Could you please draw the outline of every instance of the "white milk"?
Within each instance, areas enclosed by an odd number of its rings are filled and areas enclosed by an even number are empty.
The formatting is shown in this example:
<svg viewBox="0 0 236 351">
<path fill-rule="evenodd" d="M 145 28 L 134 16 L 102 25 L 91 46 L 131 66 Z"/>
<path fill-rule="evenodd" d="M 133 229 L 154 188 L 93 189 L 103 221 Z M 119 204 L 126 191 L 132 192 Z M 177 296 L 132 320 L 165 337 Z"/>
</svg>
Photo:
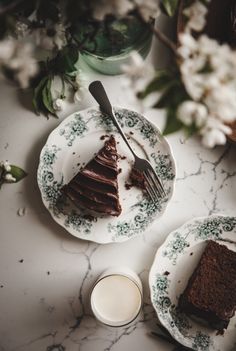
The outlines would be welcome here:
<svg viewBox="0 0 236 351">
<path fill-rule="evenodd" d="M 102 322 L 108 325 L 113 326 L 121 326 L 126 324 L 134 320 L 137 316 L 141 308 L 142 302 L 142 294 L 140 289 L 138 285 L 133 280 L 126 276 L 119 274 L 113 274 L 101 278 L 96 284 L 93 289 L 91 296 L 91 306 L 94 313 L 97 318 Z"/>
</svg>

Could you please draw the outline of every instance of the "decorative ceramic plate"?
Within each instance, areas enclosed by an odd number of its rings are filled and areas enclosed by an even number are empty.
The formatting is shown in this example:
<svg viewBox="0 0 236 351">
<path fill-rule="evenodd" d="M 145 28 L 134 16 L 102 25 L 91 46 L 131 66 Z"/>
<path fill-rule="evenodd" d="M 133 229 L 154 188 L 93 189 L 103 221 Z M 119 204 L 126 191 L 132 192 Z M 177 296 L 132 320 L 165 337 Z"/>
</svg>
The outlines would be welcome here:
<svg viewBox="0 0 236 351">
<path fill-rule="evenodd" d="M 117 132 L 111 120 L 100 112 L 99 108 L 92 108 L 73 114 L 64 120 L 50 135 L 41 153 L 38 171 L 38 182 L 44 204 L 51 214 L 55 221 L 65 228 L 68 232 L 79 238 L 94 241 L 99 243 L 120 242 L 130 239 L 145 231 L 147 227 L 151 223 L 163 213 L 172 195 L 175 177 L 175 164 L 168 143 L 155 126 L 138 113 L 129 110 L 117 108 L 115 110 L 116 115 L 132 145 L 139 155 L 150 160 L 163 182 L 166 196 L 154 205 L 145 195 L 142 191 L 134 187 L 129 190 L 125 188 L 133 162 L 132 155 Z M 120 217 L 90 217 L 67 201 L 61 201 L 61 187 L 69 182 L 72 178 L 94 155 L 104 145 L 104 139 L 108 134 L 112 134 L 116 137 L 118 153 L 122 156 L 119 165 L 121 172 L 118 177 L 120 199 L 122 210 Z"/>
<path fill-rule="evenodd" d="M 150 272 L 149 279 L 151 294 L 151 299 L 160 321 L 164 326 L 178 342 L 194 350 L 209 351 L 236 351 L 236 316 L 232 318 L 228 327 L 223 336 L 217 335 L 216 331 L 200 323 L 193 320 L 178 310 L 177 306 L 179 297 L 186 287 L 188 280 L 198 263 L 206 245 L 206 241 L 210 239 L 225 245 L 232 250 L 236 251 L 236 217 L 230 217 L 218 215 L 214 215 L 209 217 L 199 218 L 192 220 L 170 234 L 164 243 L 158 250 Z"/>
</svg>

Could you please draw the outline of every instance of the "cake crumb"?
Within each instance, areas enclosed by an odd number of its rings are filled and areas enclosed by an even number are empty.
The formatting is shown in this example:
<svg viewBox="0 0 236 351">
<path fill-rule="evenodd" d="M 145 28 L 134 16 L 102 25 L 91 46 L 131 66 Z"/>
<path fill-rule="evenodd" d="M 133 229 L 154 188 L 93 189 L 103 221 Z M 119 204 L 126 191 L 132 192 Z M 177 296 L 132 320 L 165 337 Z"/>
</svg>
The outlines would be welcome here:
<svg viewBox="0 0 236 351">
<path fill-rule="evenodd" d="M 164 274 L 166 276 L 168 276 L 170 273 L 171 272 L 165 271 Z"/>
<path fill-rule="evenodd" d="M 126 190 L 130 190 L 131 189 L 133 185 L 129 183 L 126 182 L 125 185 Z"/>
<path fill-rule="evenodd" d="M 71 153 L 74 155 L 75 155 L 75 152 Z"/>
<path fill-rule="evenodd" d="M 50 271 L 47 271 L 47 275 L 50 275 Z"/>
<path fill-rule="evenodd" d="M 122 172 L 122 168 L 119 168 L 118 170 L 118 174 L 120 174 Z"/>
<path fill-rule="evenodd" d="M 17 215 L 21 217 L 23 217 L 27 212 L 27 210 L 24 206 L 23 208 L 19 208 L 17 211 Z"/>
<path fill-rule="evenodd" d="M 24 259 L 21 259 L 17 262 L 22 263 L 24 262 Z"/>
<path fill-rule="evenodd" d="M 191 257 L 193 254 L 193 252 L 191 252 L 190 255 Z"/>
<path fill-rule="evenodd" d="M 121 161 L 122 160 L 124 160 L 128 157 L 124 156 L 120 156 Z"/>
<path fill-rule="evenodd" d="M 129 133 L 130 135 L 134 135 L 134 134 L 131 130 Z"/>
</svg>

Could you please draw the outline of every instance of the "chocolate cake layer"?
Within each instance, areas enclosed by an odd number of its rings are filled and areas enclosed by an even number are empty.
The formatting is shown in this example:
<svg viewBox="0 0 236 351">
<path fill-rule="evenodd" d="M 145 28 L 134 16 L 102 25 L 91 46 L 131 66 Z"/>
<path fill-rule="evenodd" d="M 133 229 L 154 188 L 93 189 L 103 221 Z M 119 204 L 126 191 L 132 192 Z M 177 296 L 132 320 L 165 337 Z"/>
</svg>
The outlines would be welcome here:
<svg viewBox="0 0 236 351">
<path fill-rule="evenodd" d="M 118 169 L 117 164 L 118 160 L 118 156 L 116 148 L 116 141 L 112 135 L 105 143 L 104 147 L 99 152 L 69 183 L 62 188 L 62 192 L 67 195 L 76 206 L 91 210 L 100 214 L 118 216 L 121 212 L 121 207 L 119 201 L 117 175 L 118 177 Z"/>
<path fill-rule="evenodd" d="M 134 168 L 132 168 L 130 175 L 131 186 L 132 185 L 136 186 L 144 190 L 146 189 L 146 182 L 144 176 L 141 171 L 138 170 Z"/>
<path fill-rule="evenodd" d="M 186 288 L 179 301 L 179 308 L 186 313 L 203 319 L 209 323 L 209 325 L 220 332 L 222 332 L 227 328 L 231 318 L 234 316 L 236 309 L 236 253 L 228 249 L 225 245 L 221 245 L 213 241 L 209 241 L 198 265 L 189 280 Z"/>
</svg>

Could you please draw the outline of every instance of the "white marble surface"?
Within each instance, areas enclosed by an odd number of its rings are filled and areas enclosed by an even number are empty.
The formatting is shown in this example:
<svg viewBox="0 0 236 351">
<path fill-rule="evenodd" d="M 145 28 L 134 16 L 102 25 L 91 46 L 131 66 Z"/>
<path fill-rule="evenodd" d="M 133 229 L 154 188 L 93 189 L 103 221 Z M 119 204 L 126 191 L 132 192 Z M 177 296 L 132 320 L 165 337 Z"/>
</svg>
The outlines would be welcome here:
<svg viewBox="0 0 236 351">
<path fill-rule="evenodd" d="M 155 329 L 156 317 L 149 300 L 148 275 L 156 250 L 170 232 L 191 218 L 216 213 L 235 215 L 236 191 L 236 148 L 230 145 L 209 150 L 202 148 L 198 139 L 192 139 L 183 143 L 183 135 L 177 134 L 168 137 L 176 160 L 177 168 L 177 176 L 176 187 L 173 198 L 163 217 L 159 220 L 143 235 L 122 244 L 100 245 L 79 240 L 70 235 L 53 221 L 42 203 L 36 180 L 36 173 L 39 155 L 48 135 L 68 113 L 79 108 L 71 105 L 60 119 L 39 117 L 23 107 L 15 88 L 5 83 L 1 83 L 0 90 L 1 111 L 0 126 L 0 159 L 9 159 L 11 163 L 16 164 L 24 168 L 30 174 L 18 184 L 3 186 L 0 193 L 0 351 L 123 351 L 130 350 L 167 351 L 173 349 L 172 346 L 150 336 L 150 332 Z M 144 286 L 144 302 L 143 315 L 132 325 L 124 328 L 110 329 L 98 324 L 91 314 L 88 301 L 91 286 L 100 273 L 110 265 L 128 265 L 139 274 Z M 126 97 L 126 93 L 120 84 L 120 77 L 107 77 L 98 75 L 91 71 L 88 75 L 88 79 L 101 78 L 105 85 L 114 104 L 137 109 Z M 146 114 L 149 119 L 161 128 L 163 121 L 162 113 L 150 109 Z M 93 103 L 92 97 L 86 96 L 80 108 L 87 107 Z M 19 208 L 26 208 L 26 214 L 20 218 L 17 213 Z"/>
</svg>

